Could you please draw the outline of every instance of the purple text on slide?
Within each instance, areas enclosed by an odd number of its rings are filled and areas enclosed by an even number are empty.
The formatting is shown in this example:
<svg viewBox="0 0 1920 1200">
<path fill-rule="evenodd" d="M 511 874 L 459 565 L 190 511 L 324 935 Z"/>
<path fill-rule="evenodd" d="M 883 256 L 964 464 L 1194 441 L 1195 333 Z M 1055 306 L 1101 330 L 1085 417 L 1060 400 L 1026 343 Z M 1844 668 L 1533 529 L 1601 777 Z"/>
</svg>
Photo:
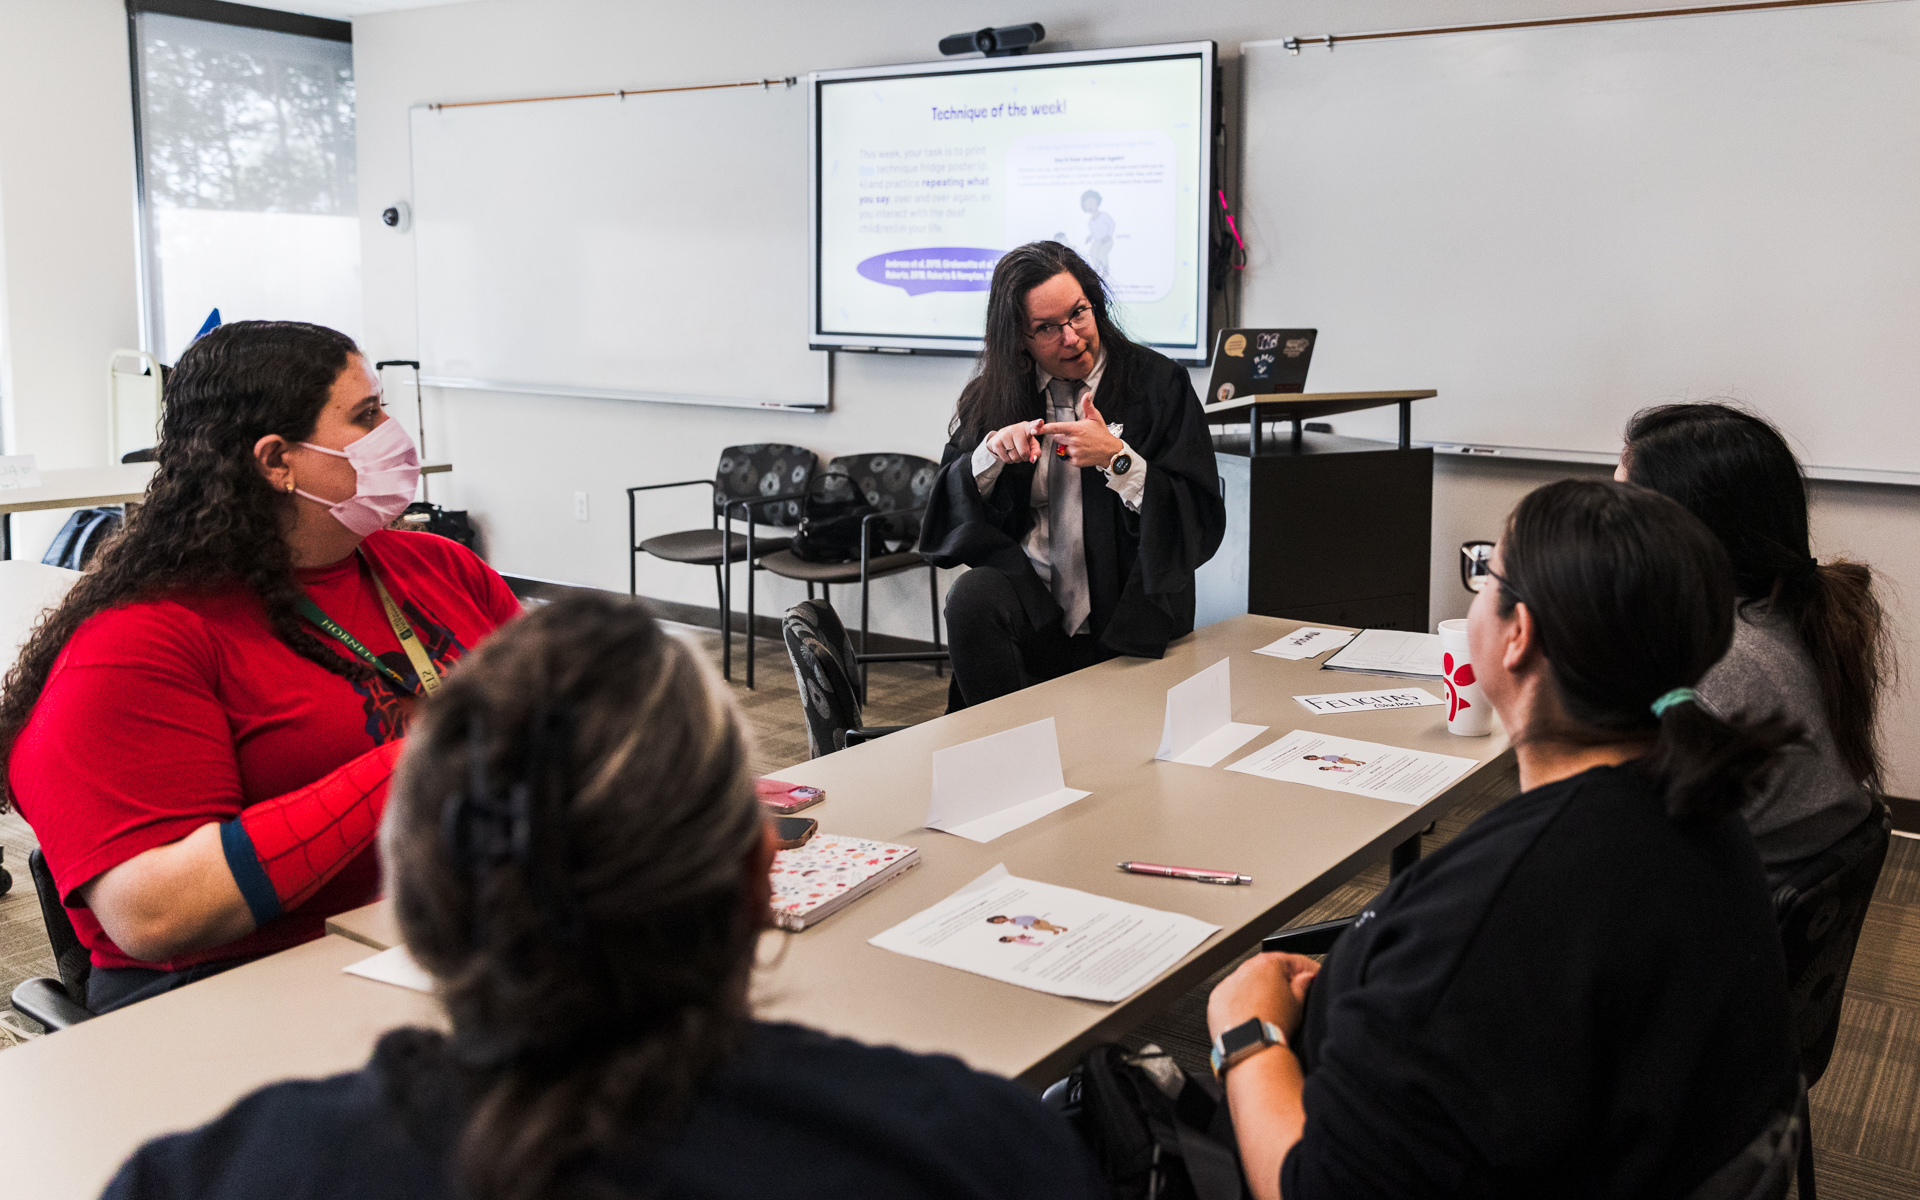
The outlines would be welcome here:
<svg viewBox="0 0 1920 1200">
<path fill-rule="evenodd" d="M 993 267 L 1004 252 L 996 249 L 941 247 L 900 250 L 874 256 L 862 261 L 856 269 L 860 275 L 875 282 L 904 289 L 910 296 L 937 291 L 985 291 L 989 289 Z"/>
</svg>

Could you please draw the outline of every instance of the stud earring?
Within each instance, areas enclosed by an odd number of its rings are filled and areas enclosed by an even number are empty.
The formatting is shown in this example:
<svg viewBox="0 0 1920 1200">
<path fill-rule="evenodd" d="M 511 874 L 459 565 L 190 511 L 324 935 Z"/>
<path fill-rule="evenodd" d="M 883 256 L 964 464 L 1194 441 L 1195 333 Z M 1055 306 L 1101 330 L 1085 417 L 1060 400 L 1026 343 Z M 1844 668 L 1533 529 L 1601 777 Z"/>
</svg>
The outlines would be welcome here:
<svg viewBox="0 0 1920 1200">
<path fill-rule="evenodd" d="M 296 485 L 293 479 L 289 478 L 286 485 L 286 492 L 290 494 L 296 491 Z"/>
</svg>

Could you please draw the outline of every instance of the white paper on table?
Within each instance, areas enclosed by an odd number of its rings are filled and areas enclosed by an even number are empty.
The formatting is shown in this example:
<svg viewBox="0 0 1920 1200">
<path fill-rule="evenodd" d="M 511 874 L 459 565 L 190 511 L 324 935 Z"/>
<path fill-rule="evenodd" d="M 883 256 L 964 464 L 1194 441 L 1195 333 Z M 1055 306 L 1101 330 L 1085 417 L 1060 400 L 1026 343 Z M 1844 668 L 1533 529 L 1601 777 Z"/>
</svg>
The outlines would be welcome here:
<svg viewBox="0 0 1920 1200">
<path fill-rule="evenodd" d="M 1443 705 L 1442 699 L 1419 687 L 1409 687 L 1404 689 L 1322 694 L 1295 696 L 1295 700 L 1316 714 L 1322 714 Z"/>
<path fill-rule="evenodd" d="M 1290 660 L 1299 660 L 1313 658 L 1328 650 L 1343 646 L 1354 638 L 1354 631 L 1315 627 L 1302 627 L 1266 646 L 1256 649 L 1255 653 Z"/>
<path fill-rule="evenodd" d="M 0 456 L 0 490 L 12 490 L 41 487 L 43 483 L 33 454 Z"/>
<path fill-rule="evenodd" d="M 1294 730 L 1276 742 L 1229 766 L 1228 770 L 1408 804 L 1423 804 L 1477 765 L 1474 759 L 1409 750 L 1385 745 Z"/>
<path fill-rule="evenodd" d="M 932 756 L 933 788 L 926 826 L 984 843 L 1091 794 L 1064 786 L 1054 719 L 1050 718 L 934 752 Z"/>
<path fill-rule="evenodd" d="M 1269 727 L 1231 721 L 1230 659 L 1223 659 L 1168 690 L 1162 739 L 1155 758 L 1209 768 Z"/>
<path fill-rule="evenodd" d="M 1322 668 L 1370 673 L 1440 677 L 1442 673 L 1440 645 L 1438 635 L 1379 629 L 1362 630 L 1345 648 L 1325 661 Z"/>
<path fill-rule="evenodd" d="M 943 900 L 869 940 L 877 947 L 1052 994 L 1108 1002 L 1119 1002 L 1139 991 L 1218 931 L 1219 927 L 1185 915 L 1143 907 L 1075 890 L 1011 876 L 1002 863 Z"/>
<path fill-rule="evenodd" d="M 344 972 L 373 980 L 431 994 L 434 990 L 434 978 L 416 963 L 404 946 L 394 946 L 343 968 Z"/>
</svg>

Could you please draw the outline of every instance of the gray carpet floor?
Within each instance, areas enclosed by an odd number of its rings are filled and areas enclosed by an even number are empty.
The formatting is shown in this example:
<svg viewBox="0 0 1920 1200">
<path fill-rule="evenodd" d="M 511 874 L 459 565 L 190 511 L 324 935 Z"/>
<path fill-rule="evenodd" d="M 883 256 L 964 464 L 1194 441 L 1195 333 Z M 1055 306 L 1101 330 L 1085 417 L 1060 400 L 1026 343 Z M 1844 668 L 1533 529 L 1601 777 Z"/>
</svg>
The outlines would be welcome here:
<svg viewBox="0 0 1920 1200">
<path fill-rule="evenodd" d="M 1831 1066 L 1811 1097 L 1820 1193 L 1827 1200 L 1907 1200 L 1920 1195 L 1920 841 L 1896 837 L 1856 954 L 1843 1012 L 1843 1025 Z M 736 639 L 734 691 L 755 730 L 754 770 L 763 774 L 807 758 L 806 733 L 793 677 L 779 642 L 762 640 L 758 687 L 750 692 L 740 680 L 740 643 Z M 0 991 L 9 992 L 22 977 L 52 973 L 53 965 L 26 866 L 33 834 L 15 814 L 0 815 L 0 843 L 16 886 L 0 900 Z M 865 722 L 873 725 L 916 724 L 944 712 L 947 682 L 923 664 L 881 664 L 872 669 Z M 1195 989 L 1143 1024 L 1126 1040 L 1131 1044 L 1158 1043 L 1191 1069 L 1205 1070 L 1204 1005 L 1210 983 Z M 1298 919 L 1300 924 L 1350 914 L 1386 884 L 1384 863 L 1355 877 Z M 1480 793 L 1440 822 L 1424 844 L 1429 849 L 1442 845 L 1481 813 L 1512 794 L 1516 782 L 1509 776 L 1487 780 Z M 675 630 L 701 646 L 718 666 L 719 641 L 717 632 L 675 625 Z"/>
</svg>

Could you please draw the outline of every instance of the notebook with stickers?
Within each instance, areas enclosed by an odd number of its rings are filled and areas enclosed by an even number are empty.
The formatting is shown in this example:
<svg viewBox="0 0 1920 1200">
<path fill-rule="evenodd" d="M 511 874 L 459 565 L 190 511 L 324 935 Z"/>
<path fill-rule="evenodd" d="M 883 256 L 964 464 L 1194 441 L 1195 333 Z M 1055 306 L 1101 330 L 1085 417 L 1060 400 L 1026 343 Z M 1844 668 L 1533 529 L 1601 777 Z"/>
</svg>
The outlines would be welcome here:
<svg viewBox="0 0 1920 1200">
<path fill-rule="evenodd" d="M 1316 329 L 1280 329 L 1232 328 L 1217 332 L 1208 390 L 1202 402 L 1211 405 L 1256 395 L 1303 393 L 1317 334 Z"/>
<path fill-rule="evenodd" d="M 773 921 L 779 928 L 798 931 L 817 923 L 918 863 L 918 848 L 819 832 L 801 847 L 777 852 L 771 871 Z"/>
</svg>

